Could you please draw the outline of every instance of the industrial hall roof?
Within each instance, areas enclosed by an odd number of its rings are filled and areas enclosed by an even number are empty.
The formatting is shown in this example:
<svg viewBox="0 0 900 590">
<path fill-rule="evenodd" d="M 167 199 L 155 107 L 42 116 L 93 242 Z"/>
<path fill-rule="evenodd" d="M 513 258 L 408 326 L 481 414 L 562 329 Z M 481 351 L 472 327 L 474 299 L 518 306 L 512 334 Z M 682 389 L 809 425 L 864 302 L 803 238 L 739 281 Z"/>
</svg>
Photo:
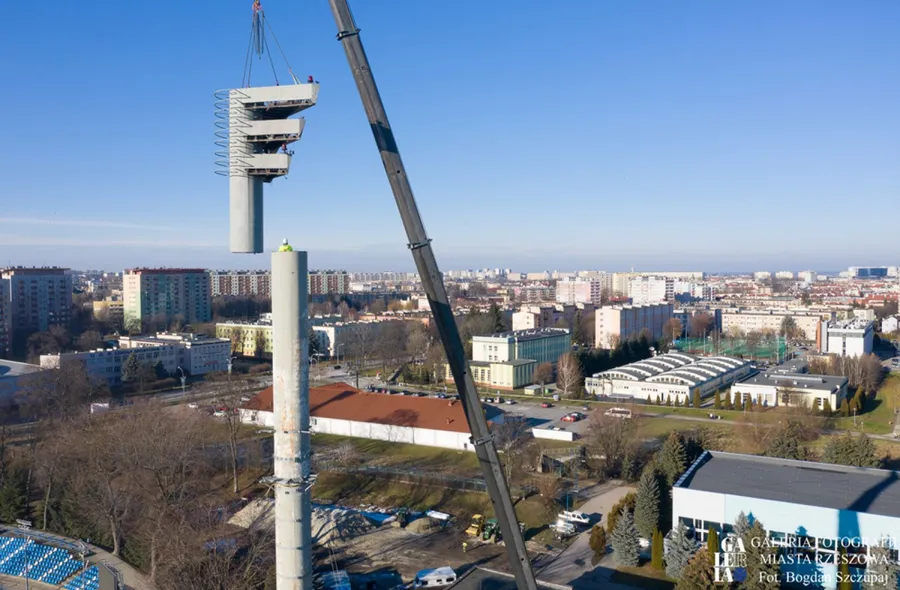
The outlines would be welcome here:
<svg viewBox="0 0 900 590">
<path fill-rule="evenodd" d="M 695 462 L 674 486 L 680 488 L 804 505 L 900 517 L 900 476 L 894 471 L 747 455 L 707 451 Z"/>
<path fill-rule="evenodd" d="M 470 433 L 461 403 L 457 400 L 422 397 L 360 391 L 343 382 L 310 388 L 310 417 L 326 418 L 463 433 Z M 273 412 L 273 387 L 269 386 L 243 405 L 241 409 Z"/>
</svg>

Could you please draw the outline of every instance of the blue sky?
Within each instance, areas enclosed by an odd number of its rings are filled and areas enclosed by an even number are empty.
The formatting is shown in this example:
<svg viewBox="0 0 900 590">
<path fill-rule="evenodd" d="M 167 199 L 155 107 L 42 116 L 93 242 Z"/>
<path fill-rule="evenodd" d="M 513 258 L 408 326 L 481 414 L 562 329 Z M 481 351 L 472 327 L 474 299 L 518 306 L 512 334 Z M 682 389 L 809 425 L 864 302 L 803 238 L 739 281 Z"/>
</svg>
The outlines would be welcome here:
<svg viewBox="0 0 900 590">
<path fill-rule="evenodd" d="M 900 3 L 893 0 L 691 1 L 492 1 L 356 0 L 352 6 L 442 269 L 502 266 L 519 270 L 595 268 L 833 269 L 852 264 L 900 264 L 900 36 Z M 269 257 L 227 253 L 227 181 L 213 173 L 213 91 L 240 85 L 251 15 L 251 1 L 91 3 L 51 0 L 38 4 L 17 2 L 5 7 L 6 32 L 0 37 L 3 127 L 0 151 L 4 181 L 0 189 L 0 262 L 115 269 L 137 265 L 267 267 Z M 299 78 L 312 74 L 322 83 L 318 106 L 306 112 L 307 126 L 288 177 L 266 187 L 266 242 L 274 247 L 284 237 L 309 253 L 313 267 L 413 269 L 401 225 L 325 0 L 270 0 L 262 5 Z M 271 84 L 271 76 L 254 77 L 254 83 Z"/>
</svg>

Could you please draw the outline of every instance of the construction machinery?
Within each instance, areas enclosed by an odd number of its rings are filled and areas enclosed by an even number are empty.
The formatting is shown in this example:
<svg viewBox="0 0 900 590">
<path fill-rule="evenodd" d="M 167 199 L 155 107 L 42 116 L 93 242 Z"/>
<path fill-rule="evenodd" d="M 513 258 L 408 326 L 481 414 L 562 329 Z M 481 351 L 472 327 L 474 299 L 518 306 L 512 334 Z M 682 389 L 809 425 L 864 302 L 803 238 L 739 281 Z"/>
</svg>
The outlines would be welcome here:
<svg viewBox="0 0 900 590">
<path fill-rule="evenodd" d="M 429 238 L 426 231 L 380 95 L 347 0 L 328 0 L 338 29 L 337 38 L 344 49 L 407 235 L 408 245 L 414 259 L 447 359 L 472 436 L 471 441 L 482 469 L 500 532 L 505 539 L 509 562 L 518 590 L 538 590 L 512 500 L 499 458 L 466 358 L 465 351 Z"/>
<path fill-rule="evenodd" d="M 485 528 L 484 516 L 480 514 L 474 514 L 470 526 L 466 529 L 465 534 L 471 537 L 480 537 Z"/>
<path fill-rule="evenodd" d="M 502 534 L 499 529 L 497 519 L 491 518 L 485 522 L 484 528 L 482 536 L 482 540 L 491 543 L 499 542 L 502 538 Z"/>
</svg>

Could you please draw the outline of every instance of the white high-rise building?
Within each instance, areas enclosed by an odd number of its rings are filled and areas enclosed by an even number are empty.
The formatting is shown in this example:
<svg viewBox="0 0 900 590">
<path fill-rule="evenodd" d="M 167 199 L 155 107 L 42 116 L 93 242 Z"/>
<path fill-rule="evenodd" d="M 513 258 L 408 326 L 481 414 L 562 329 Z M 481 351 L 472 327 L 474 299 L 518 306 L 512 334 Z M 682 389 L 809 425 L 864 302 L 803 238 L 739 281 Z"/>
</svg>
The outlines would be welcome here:
<svg viewBox="0 0 900 590">
<path fill-rule="evenodd" d="M 754 280 L 768 280 L 772 278 L 772 273 L 769 271 L 758 271 L 753 273 Z"/>
<path fill-rule="evenodd" d="M 597 306 L 601 304 L 602 295 L 605 290 L 608 295 L 612 290 L 612 275 L 605 273 L 601 275 L 588 277 L 566 278 L 556 282 L 556 301 L 563 304 L 592 303 Z"/>
<path fill-rule="evenodd" d="M 799 271 L 798 276 L 799 280 L 805 283 L 812 283 L 816 282 L 817 278 L 817 273 L 812 270 L 808 270 L 804 271 Z"/>
<path fill-rule="evenodd" d="M 125 325 L 140 330 L 143 323 L 150 321 L 160 324 L 167 324 L 177 318 L 187 323 L 210 322 L 212 317 L 211 307 L 210 280 L 208 273 L 202 269 L 155 269 L 140 268 L 126 270 L 123 280 Z"/>
<path fill-rule="evenodd" d="M 626 339 L 639 336 L 643 330 L 647 330 L 652 341 L 662 338 L 664 325 L 672 318 L 674 309 L 671 304 L 659 303 L 648 305 L 611 306 L 598 308 L 595 312 L 595 347 L 605 349 L 609 349 Z"/>
<path fill-rule="evenodd" d="M 774 274 L 776 279 L 789 280 L 793 280 L 795 277 L 793 271 L 778 271 Z"/>
<path fill-rule="evenodd" d="M 657 303 L 674 301 L 674 295 L 675 291 L 674 287 L 675 279 L 667 277 L 635 277 L 630 280 L 628 284 L 628 295 L 631 299 L 633 305 L 644 305 Z"/>
</svg>

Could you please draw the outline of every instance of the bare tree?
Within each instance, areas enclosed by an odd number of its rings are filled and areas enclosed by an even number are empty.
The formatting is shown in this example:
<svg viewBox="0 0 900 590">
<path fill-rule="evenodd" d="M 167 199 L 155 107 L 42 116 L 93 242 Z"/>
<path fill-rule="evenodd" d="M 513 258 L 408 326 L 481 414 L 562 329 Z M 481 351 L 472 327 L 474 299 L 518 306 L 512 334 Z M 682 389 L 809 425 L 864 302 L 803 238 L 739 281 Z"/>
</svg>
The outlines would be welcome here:
<svg viewBox="0 0 900 590">
<path fill-rule="evenodd" d="M 373 348 L 374 356 L 381 359 L 382 363 L 382 372 L 386 374 L 388 365 L 394 366 L 399 363 L 401 358 L 405 357 L 406 335 L 406 324 L 402 321 L 389 321 L 380 324 L 374 339 Z"/>
<path fill-rule="evenodd" d="M 594 456 L 600 458 L 601 464 L 601 471 L 607 476 L 612 476 L 618 473 L 622 460 L 635 443 L 637 432 L 637 419 L 625 419 L 613 416 L 607 416 L 598 410 L 590 414 L 588 429 L 588 444 Z"/>
<path fill-rule="evenodd" d="M 260 329 L 256 329 L 253 336 L 254 340 L 254 350 L 256 358 L 260 359 L 271 358 L 271 351 L 267 351 L 267 340 L 264 331 Z"/>
<path fill-rule="evenodd" d="M 663 328 L 663 337 L 670 343 L 681 337 L 684 328 L 680 319 L 672 317 L 667 321 Z"/>
<path fill-rule="evenodd" d="M 407 335 L 407 339 L 405 348 L 411 361 L 415 361 L 425 358 L 428 354 L 431 343 L 431 339 L 425 326 L 419 322 L 415 322 L 408 330 Z"/>
<path fill-rule="evenodd" d="M 541 363 L 536 366 L 533 376 L 533 381 L 541 386 L 540 395 L 543 396 L 545 392 L 544 386 L 553 381 L 553 367 L 551 363 L 544 362 L 546 363 Z"/>
<path fill-rule="evenodd" d="M 221 419 L 224 425 L 226 434 L 231 476 L 233 493 L 239 492 L 239 436 L 242 425 L 241 416 L 238 409 L 243 402 L 241 398 L 245 394 L 245 390 L 239 381 L 232 381 L 229 376 L 213 381 L 216 394 L 213 402 L 215 406 L 223 411 L 224 415 Z"/>
<path fill-rule="evenodd" d="M 103 348 L 103 340 L 102 335 L 97 331 L 93 330 L 89 330 L 79 335 L 77 342 L 77 346 L 80 351 L 87 351 L 101 349 Z"/>
<path fill-rule="evenodd" d="M 756 356 L 759 351 L 759 347 L 763 339 L 762 333 L 758 331 L 751 331 L 746 336 L 745 343 L 746 341 L 747 351 L 752 359 Z"/>
<path fill-rule="evenodd" d="M 698 338 L 703 337 L 713 325 L 713 318 L 708 314 L 704 312 L 693 314 L 690 318 L 688 324 L 689 333 L 691 337 Z"/>
<path fill-rule="evenodd" d="M 231 327 L 228 334 L 230 342 L 230 352 L 232 356 L 237 355 L 243 355 L 244 351 L 244 329 L 236 325 Z"/>
<path fill-rule="evenodd" d="M 377 348 L 377 341 L 376 337 L 375 326 L 368 324 L 358 323 L 351 326 L 347 346 L 347 355 L 350 360 L 350 364 L 355 374 L 355 385 L 358 390 L 359 386 L 359 380 L 360 374 L 366 367 L 369 361 L 375 356 Z"/>
<path fill-rule="evenodd" d="M 511 479 L 514 466 L 518 463 L 519 455 L 531 436 L 531 430 L 526 419 L 522 416 L 516 415 L 507 415 L 503 421 L 492 428 L 492 433 L 498 448 L 504 455 L 506 478 L 509 483 Z"/>
<path fill-rule="evenodd" d="M 583 381 L 583 371 L 579 359 L 575 354 L 569 352 L 560 356 L 557 366 L 557 387 L 561 389 L 566 396 L 574 396 L 578 393 Z"/>
</svg>

